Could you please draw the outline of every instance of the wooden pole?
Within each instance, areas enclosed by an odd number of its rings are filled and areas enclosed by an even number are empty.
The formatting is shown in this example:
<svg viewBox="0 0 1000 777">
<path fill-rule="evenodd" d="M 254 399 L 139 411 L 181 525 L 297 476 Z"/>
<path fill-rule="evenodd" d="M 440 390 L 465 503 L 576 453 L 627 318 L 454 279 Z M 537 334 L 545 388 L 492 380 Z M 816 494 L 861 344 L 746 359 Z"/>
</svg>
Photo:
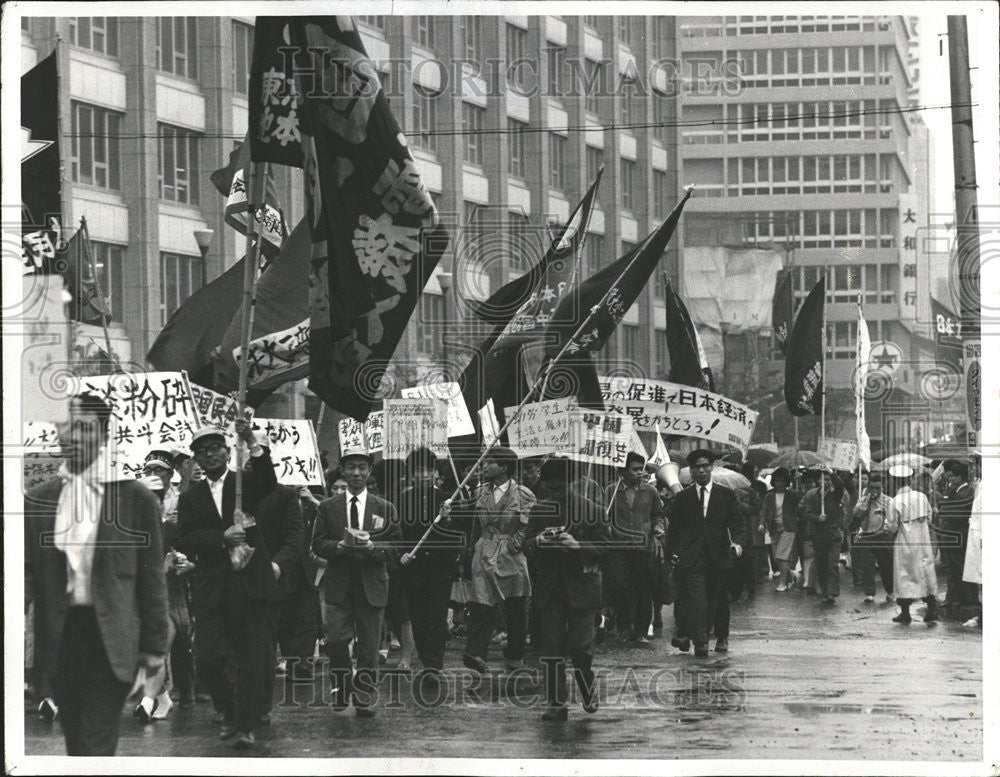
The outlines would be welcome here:
<svg viewBox="0 0 1000 777">
<path fill-rule="evenodd" d="M 107 302 L 100 279 L 97 273 L 96 263 L 93 255 L 86 218 L 81 215 L 80 226 L 81 236 L 80 247 L 86 254 L 97 293 L 102 302 L 100 313 L 100 318 L 108 357 L 117 368 L 121 370 L 120 364 L 116 356 L 113 352 L 106 317 L 103 312 Z M 81 289 L 77 288 L 77 295 L 81 295 Z"/>
</svg>

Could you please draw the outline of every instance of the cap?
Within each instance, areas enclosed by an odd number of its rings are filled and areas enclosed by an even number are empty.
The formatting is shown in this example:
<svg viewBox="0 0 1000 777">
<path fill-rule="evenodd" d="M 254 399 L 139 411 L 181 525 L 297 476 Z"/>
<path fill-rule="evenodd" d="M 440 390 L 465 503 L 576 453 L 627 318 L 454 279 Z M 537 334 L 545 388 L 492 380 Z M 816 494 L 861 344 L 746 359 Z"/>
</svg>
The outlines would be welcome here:
<svg viewBox="0 0 1000 777">
<path fill-rule="evenodd" d="M 148 453 L 144 460 L 144 467 L 157 466 L 167 469 L 174 470 L 173 458 L 168 451 L 161 449 L 154 449 Z"/>
<path fill-rule="evenodd" d="M 355 448 L 346 448 L 341 452 L 340 461 L 341 464 L 350 458 L 359 457 L 364 459 L 371 465 L 373 462 L 373 458 L 364 447 L 359 447 Z"/>
<path fill-rule="evenodd" d="M 912 468 L 904 464 L 897 464 L 889 467 L 889 475 L 893 477 L 902 478 L 907 478 L 912 476 L 914 472 Z"/>
<path fill-rule="evenodd" d="M 197 453 L 200 448 L 209 441 L 215 439 L 223 443 L 226 442 L 224 431 L 218 427 L 210 426 L 199 428 L 194 434 L 190 446 L 192 452 Z"/>
</svg>

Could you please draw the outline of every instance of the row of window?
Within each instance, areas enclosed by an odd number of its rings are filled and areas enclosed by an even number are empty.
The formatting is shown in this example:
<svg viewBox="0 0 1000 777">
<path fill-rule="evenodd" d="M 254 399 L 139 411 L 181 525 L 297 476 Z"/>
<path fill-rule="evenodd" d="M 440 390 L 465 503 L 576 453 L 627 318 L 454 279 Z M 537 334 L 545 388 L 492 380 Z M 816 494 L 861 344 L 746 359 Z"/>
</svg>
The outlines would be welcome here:
<svg viewBox="0 0 1000 777">
<path fill-rule="evenodd" d="M 74 101 L 71 106 L 71 170 L 73 182 L 114 190 L 121 190 L 120 129 L 122 114 L 102 108 Z M 159 195 L 161 199 L 186 204 L 199 204 L 199 169 L 198 142 L 201 136 L 188 130 L 161 123 L 157 125 L 158 143 L 158 173 Z"/>
<path fill-rule="evenodd" d="M 898 212 L 893 209 L 850 209 L 828 210 L 818 210 L 764 212 L 746 214 L 746 242 L 763 244 L 778 243 L 787 247 L 810 248 L 854 247 L 875 248 L 894 248 L 896 244 L 895 236 L 898 228 Z"/>
<path fill-rule="evenodd" d="M 892 156 L 872 154 L 837 154 L 831 155 L 792 157 L 723 158 L 715 160 L 698 160 L 702 169 L 714 176 L 724 177 L 726 184 L 700 183 L 694 178 L 696 185 L 695 194 L 699 196 L 728 196 L 845 193 L 872 193 L 891 191 Z"/>
<path fill-rule="evenodd" d="M 872 85 L 885 82 L 890 68 L 890 49 L 859 45 L 803 48 L 741 50 L 732 53 L 740 65 L 740 71 L 745 87 L 804 87 L 817 86 Z"/>
<path fill-rule="evenodd" d="M 804 299 L 820 279 L 825 276 L 827 283 L 827 298 L 829 302 L 845 303 L 856 302 L 860 293 L 864 304 L 890 304 L 896 302 L 899 283 L 899 269 L 896 263 L 878 264 L 858 264 L 853 263 L 825 266 L 798 266 L 793 275 L 794 296 L 798 302 Z"/>
<path fill-rule="evenodd" d="M 877 24 L 883 29 L 888 29 L 888 22 L 880 21 L 873 17 L 839 16 L 779 16 L 728 16 L 709 22 L 681 24 L 681 37 L 705 37 L 782 34 L 845 32 L 870 32 L 875 30 Z"/>
</svg>

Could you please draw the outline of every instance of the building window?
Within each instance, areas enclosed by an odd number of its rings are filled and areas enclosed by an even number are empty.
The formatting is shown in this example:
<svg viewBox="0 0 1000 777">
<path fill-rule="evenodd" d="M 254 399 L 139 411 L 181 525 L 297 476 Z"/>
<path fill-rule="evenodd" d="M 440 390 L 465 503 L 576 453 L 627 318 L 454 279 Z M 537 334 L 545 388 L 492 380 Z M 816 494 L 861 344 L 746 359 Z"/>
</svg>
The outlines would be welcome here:
<svg viewBox="0 0 1000 777">
<path fill-rule="evenodd" d="M 420 296 L 419 308 L 418 312 L 420 325 L 417 329 L 417 349 L 419 353 L 427 355 L 435 354 L 435 349 L 441 340 L 442 326 L 444 319 L 444 300 L 442 295 L 430 293 L 425 293 Z"/>
<path fill-rule="evenodd" d="M 508 212 L 507 232 L 509 243 L 509 248 L 507 252 L 510 267 L 516 271 L 520 271 L 537 264 L 541 258 L 541 253 L 537 231 L 531 228 L 529 217 L 522 213 Z"/>
<path fill-rule="evenodd" d="M 464 29 L 464 50 L 465 58 L 474 62 L 479 62 L 481 58 L 482 46 L 482 30 L 481 17 L 477 16 L 465 16 L 462 25 Z"/>
<path fill-rule="evenodd" d="M 161 264 L 161 325 L 165 324 L 176 310 L 191 294 L 201 288 L 203 276 L 203 261 L 200 257 L 161 252 L 160 256 Z"/>
<path fill-rule="evenodd" d="M 118 17 L 71 17 L 69 21 L 70 35 L 70 41 L 74 45 L 113 57 L 118 57 Z M 28 28 L 23 26 L 26 20 L 22 18 L 22 29 Z"/>
<path fill-rule="evenodd" d="M 629 79 L 622 80 L 622 88 L 619 99 L 619 124 L 624 128 L 630 128 L 635 119 L 636 107 L 633 93 L 636 89 L 636 85 L 634 81 Z"/>
<path fill-rule="evenodd" d="M 585 277 L 589 277 L 599 271 L 602 265 L 604 248 L 604 236 L 596 233 L 588 233 L 586 237 L 585 250 Z"/>
<path fill-rule="evenodd" d="M 506 74 L 507 82 L 523 91 L 528 87 L 527 75 L 530 70 L 531 62 L 527 61 L 525 55 L 527 48 L 527 32 L 519 27 L 507 23 L 506 28 Z"/>
<path fill-rule="evenodd" d="M 417 43 L 428 48 L 434 48 L 434 18 L 431 16 L 416 16 L 416 33 Z"/>
<path fill-rule="evenodd" d="M 636 325 L 623 324 L 623 349 L 625 358 L 638 361 L 640 348 L 639 343 L 639 339 L 640 327 Z"/>
<path fill-rule="evenodd" d="M 483 165 L 482 133 L 484 109 L 470 103 L 462 102 L 462 114 L 464 149 L 464 161 L 476 165 Z"/>
<path fill-rule="evenodd" d="M 110 189 L 120 190 L 119 130 L 121 115 L 99 107 L 73 102 L 71 106 L 72 164 L 72 178 L 74 182 Z"/>
<path fill-rule="evenodd" d="M 894 264 L 884 264 L 880 266 L 880 301 L 883 303 L 893 303 L 896 301 L 899 277 L 898 265 Z"/>
<path fill-rule="evenodd" d="M 385 15 L 371 15 L 369 16 L 362 16 L 356 17 L 361 21 L 384 32 L 385 30 Z"/>
<path fill-rule="evenodd" d="M 234 43 L 233 60 L 233 90 L 237 95 L 248 96 L 248 84 L 252 57 L 254 32 L 252 26 L 234 20 L 233 25 L 233 39 Z"/>
<path fill-rule="evenodd" d="M 480 254 L 483 250 L 482 239 L 485 233 L 483 220 L 486 210 L 482 205 L 468 201 L 463 201 L 463 222 L 461 226 L 462 237 L 460 239 L 460 260 L 466 263 L 479 264 Z"/>
<path fill-rule="evenodd" d="M 508 173 L 514 176 L 525 177 L 525 136 L 524 131 L 527 127 L 526 123 L 509 118 L 507 122 L 509 151 L 508 162 Z"/>
<path fill-rule="evenodd" d="M 603 165 L 603 149 L 586 146 L 586 158 L 587 186 L 591 185 L 596 178 Z M 600 200 L 600 191 L 599 189 L 597 199 Z"/>
<path fill-rule="evenodd" d="M 565 168 L 567 139 L 563 136 L 553 133 L 549 133 L 549 168 L 550 176 L 549 185 L 554 188 L 564 188 L 566 184 L 566 173 Z"/>
<path fill-rule="evenodd" d="M 621 182 L 622 208 L 632 211 L 638 203 L 636 188 L 637 184 L 637 165 L 635 161 L 622 158 L 621 163 Z"/>
<path fill-rule="evenodd" d="M 586 81 L 584 85 L 585 99 L 585 110 L 594 114 L 598 114 L 599 98 L 602 87 L 602 79 L 603 73 L 601 64 L 594 60 L 586 59 L 584 68 Z"/>
<path fill-rule="evenodd" d="M 628 16 L 620 16 L 618 23 L 618 39 L 625 44 L 632 44 L 632 19 Z"/>
<path fill-rule="evenodd" d="M 857 321 L 831 322 L 827 329 L 827 351 L 833 359 L 843 360 L 856 358 L 857 340 Z"/>
<path fill-rule="evenodd" d="M 583 19 L 585 25 L 589 26 L 592 30 L 596 32 L 598 28 L 598 24 L 599 16 L 584 16 Z"/>
<path fill-rule="evenodd" d="M 668 202 L 669 198 L 667 174 L 663 171 L 653 169 L 653 214 L 655 218 L 660 219 L 665 218 L 669 210 Z"/>
<path fill-rule="evenodd" d="M 20 26 L 22 31 L 30 33 L 30 17 L 21 17 Z"/>
<path fill-rule="evenodd" d="M 562 98 L 566 91 L 566 48 L 550 45 L 546 50 L 548 77 L 548 96 Z"/>
<path fill-rule="evenodd" d="M 159 17 L 158 22 L 158 57 L 160 70 L 191 79 L 197 79 L 197 17 Z"/>
<path fill-rule="evenodd" d="M 436 152 L 437 148 L 435 132 L 436 121 L 435 108 L 435 101 L 436 95 L 428 88 L 415 84 L 414 88 L 413 111 L 413 128 L 411 134 L 412 144 L 417 147 Z"/>
<path fill-rule="evenodd" d="M 669 373 L 669 362 L 665 330 L 656 329 L 654 332 L 654 341 L 656 362 L 654 379 L 666 380 Z"/>
<path fill-rule="evenodd" d="M 161 199 L 180 203 L 199 204 L 198 158 L 198 146 L 199 136 L 187 130 L 164 124 L 158 124 L 159 144 L 159 163 L 158 170 Z"/>
<path fill-rule="evenodd" d="M 103 294 L 111 299 L 111 316 L 112 320 L 120 323 L 124 321 L 124 263 L 125 247 L 91 240 L 91 245 L 96 273 Z"/>
</svg>

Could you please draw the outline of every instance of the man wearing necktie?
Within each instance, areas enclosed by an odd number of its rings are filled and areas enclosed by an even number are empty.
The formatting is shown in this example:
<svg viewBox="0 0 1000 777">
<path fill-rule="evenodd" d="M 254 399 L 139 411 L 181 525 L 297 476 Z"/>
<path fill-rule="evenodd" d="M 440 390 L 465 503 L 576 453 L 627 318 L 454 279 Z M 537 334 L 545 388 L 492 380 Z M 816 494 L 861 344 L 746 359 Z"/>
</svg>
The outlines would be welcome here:
<svg viewBox="0 0 1000 777">
<path fill-rule="evenodd" d="M 373 717 L 377 693 L 378 648 L 382 618 L 388 597 L 390 568 L 396 564 L 401 536 L 396 510 L 392 504 L 368 491 L 366 487 L 373 460 L 365 450 L 346 449 L 341 456 L 340 469 L 348 484 L 347 492 L 322 501 L 315 520 L 312 548 L 313 554 L 328 561 L 323 582 L 325 597 L 324 627 L 326 632 L 331 677 L 336 688 L 333 707 L 343 711 L 352 700 L 358 717 Z M 354 546 L 347 541 L 348 529 L 368 532 L 370 539 L 368 545 Z M 349 644 L 354 637 L 357 673 L 352 680 Z"/>
<path fill-rule="evenodd" d="M 678 600 L 678 638 L 671 643 L 684 652 L 690 650 L 690 640 L 695 642 L 695 656 L 708 656 L 707 629 L 710 617 L 714 617 L 716 652 L 728 651 L 729 621 L 728 592 L 725 585 L 726 574 L 732 565 L 732 556 L 740 557 L 745 539 L 745 529 L 736 494 L 729 488 L 712 482 L 712 466 L 715 459 L 714 451 L 703 449 L 692 452 L 687 458 L 694 484 L 681 492 L 675 498 L 667 535 L 667 545 L 671 548 L 679 587 Z"/>
</svg>

